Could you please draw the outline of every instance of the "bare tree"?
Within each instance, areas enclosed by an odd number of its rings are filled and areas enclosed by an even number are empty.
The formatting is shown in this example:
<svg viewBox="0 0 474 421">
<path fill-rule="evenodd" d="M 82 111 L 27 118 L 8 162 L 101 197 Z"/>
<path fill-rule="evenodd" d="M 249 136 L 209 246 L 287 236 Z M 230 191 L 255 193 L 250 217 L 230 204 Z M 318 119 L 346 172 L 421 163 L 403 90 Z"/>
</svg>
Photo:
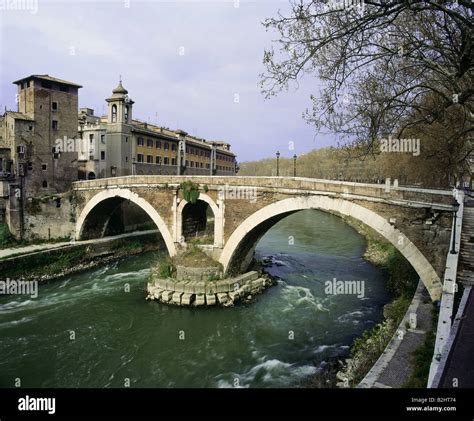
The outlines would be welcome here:
<svg viewBox="0 0 474 421">
<path fill-rule="evenodd" d="M 292 82 L 297 83 L 304 74 L 314 75 L 322 82 L 312 97 L 312 107 L 304 112 L 304 118 L 319 130 L 326 128 L 340 135 L 345 141 L 363 143 L 366 152 L 375 148 L 379 139 L 390 134 L 400 138 L 410 128 L 452 121 L 452 114 L 462 118 L 452 134 L 454 138 L 467 140 L 473 129 L 474 58 L 472 13 L 474 6 L 471 0 L 446 1 L 414 0 L 388 1 L 366 0 L 340 1 L 290 0 L 291 12 L 289 16 L 278 15 L 263 22 L 266 29 L 278 31 L 279 39 L 264 54 L 265 73 L 261 75 L 261 88 L 267 98 L 288 88 Z"/>
</svg>

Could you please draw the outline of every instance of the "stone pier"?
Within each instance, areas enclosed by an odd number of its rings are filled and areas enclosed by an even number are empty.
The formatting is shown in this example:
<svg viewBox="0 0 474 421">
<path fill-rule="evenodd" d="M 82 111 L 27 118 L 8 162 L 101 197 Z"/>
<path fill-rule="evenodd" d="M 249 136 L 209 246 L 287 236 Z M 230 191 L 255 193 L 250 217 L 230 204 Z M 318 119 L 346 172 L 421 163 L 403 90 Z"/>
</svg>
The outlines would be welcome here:
<svg viewBox="0 0 474 421">
<path fill-rule="evenodd" d="M 155 300 L 172 305 L 201 307 L 208 306 L 219 306 L 228 307 L 232 306 L 238 302 L 243 302 L 251 300 L 256 295 L 262 293 L 265 289 L 273 284 L 273 280 L 266 275 L 255 271 L 251 271 L 235 277 L 222 280 L 212 281 L 206 281 L 190 280 L 182 281 L 170 278 L 164 279 L 153 279 L 147 285 L 147 300 Z"/>
</svg>

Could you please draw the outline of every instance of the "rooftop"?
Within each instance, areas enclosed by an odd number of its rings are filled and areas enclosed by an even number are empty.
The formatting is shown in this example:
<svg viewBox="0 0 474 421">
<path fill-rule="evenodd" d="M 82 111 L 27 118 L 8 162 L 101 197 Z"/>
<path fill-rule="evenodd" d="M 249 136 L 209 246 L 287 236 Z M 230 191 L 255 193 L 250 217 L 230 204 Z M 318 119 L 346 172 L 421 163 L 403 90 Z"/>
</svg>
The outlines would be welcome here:
<svg viewBox="0 0 474 421">
<path fill-rule="evenodd" d="M 32 79 L 35 79 L 48 81 L 71 86 L 79 88 L 82 88 L 82 86 L 74 83 L 57 78 L 52 77 L 47 74 L 43 75 L 31 75 L 18 80 L 13 82 L 13 84 L 18 84 L 25 81 Z"/>
</svg>

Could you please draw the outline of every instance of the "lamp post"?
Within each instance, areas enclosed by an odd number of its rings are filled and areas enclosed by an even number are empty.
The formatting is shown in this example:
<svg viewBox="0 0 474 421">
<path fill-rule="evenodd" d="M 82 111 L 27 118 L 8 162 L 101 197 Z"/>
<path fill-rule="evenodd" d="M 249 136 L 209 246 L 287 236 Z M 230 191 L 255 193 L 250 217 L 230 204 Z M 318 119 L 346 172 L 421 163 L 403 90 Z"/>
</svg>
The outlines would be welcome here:
<svg viewBox="0 0 474 421">
<path fill-rule="evenodd" d="M 294 167 L 293 176 L 296 177 L 296 162 L 297 156 L 295 153 L 293 157 Z"/>
<path fill-rule="evenodd" d="M 277 174 L 275 175 L 279 176 L 279 162 L 280 152 L 278 151 L 276 152 L 277 164 Z"/>
<path fill-rule="evenodd" d="M 453 209 L 453 232 L 452 247 L 450 253 L 453 254 L 457 254 L 456 250 L 455 249 L 456 226 L 457 211 L 458 211 L 460 205 L 454 197 L 453 200 L 451 204 Z"/>
</svg>

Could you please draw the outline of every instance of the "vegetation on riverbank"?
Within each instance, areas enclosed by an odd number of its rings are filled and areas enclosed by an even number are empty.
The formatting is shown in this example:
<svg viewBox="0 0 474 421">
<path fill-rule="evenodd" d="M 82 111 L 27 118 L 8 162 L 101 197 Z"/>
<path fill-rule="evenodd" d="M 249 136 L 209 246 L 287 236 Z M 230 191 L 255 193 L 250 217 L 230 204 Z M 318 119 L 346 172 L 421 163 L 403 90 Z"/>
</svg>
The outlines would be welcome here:
<svg viewBox="0 0 474 421">
<path fill-rule="evenodd" d="M 356 386 L 363 378 L 375 363 L 389 342 L 403 318 L 410 304 L 419 281 L 419 276 L 410 264 L 393 245 L 389 243 L 374 231 L 353 218 L 345 217 L 346 222 L 352 226 L 367 239 L 367 247 L 363 257 L 368 261 L 384 270 L 387 276 L 387 288 L 392 296 L 392 301 L 384 306 L 384 320 L 376 325 L 371 329 L 364 332 L 361 337 L 355 339 L 350 350 L 350 358 L 343 364 L 343 368 L 338 376 L 343 383 L 348 382 L 350 386 Z"/>
<path fill-rule="evenodd" d="M 64 248 L 33 253 L 23 257 L 19 256 L 0 261 L 0 270 L 2 278 L 6 278 L 22 280 L 35 280 L 43 282 L 88 269 L 132 255 L 147 251 L 155 250 L 160 246 L 155 235 L 149 235 L 141 238 L 132 240 L 126 239 L 115 240 L 111 243 L 107 244 L 107 251 L 102 251 L 101 246 L 91 245 L 87 245 L 67 246 Z"/>
<path fill-rule="evenodd" d="M 326 373 L 318 373 L 308 383 L 309 387 L 355 387 L 363 378 L 372 367 L 386 347 L 404 316 L 411 302 L 419 280 L 419 276 L 409 263 L 394 246 L 377 233 L 360 222 L 350 217 L 338 215 L 361 234 L 365 237 L 367 243 L 366 250 L 363 256 L 365 260 L 383 269 L 387 278 L 387 287 L 392 296 L 392 301 L 384 306 L 384 319 L 371 329 L 364 331 L 362 335 L 355 338 L 348 354 L 348 358 L 335 364 L 330 362 L 327 367 L 331 372 L 332 378 Z"/>
</svg>

